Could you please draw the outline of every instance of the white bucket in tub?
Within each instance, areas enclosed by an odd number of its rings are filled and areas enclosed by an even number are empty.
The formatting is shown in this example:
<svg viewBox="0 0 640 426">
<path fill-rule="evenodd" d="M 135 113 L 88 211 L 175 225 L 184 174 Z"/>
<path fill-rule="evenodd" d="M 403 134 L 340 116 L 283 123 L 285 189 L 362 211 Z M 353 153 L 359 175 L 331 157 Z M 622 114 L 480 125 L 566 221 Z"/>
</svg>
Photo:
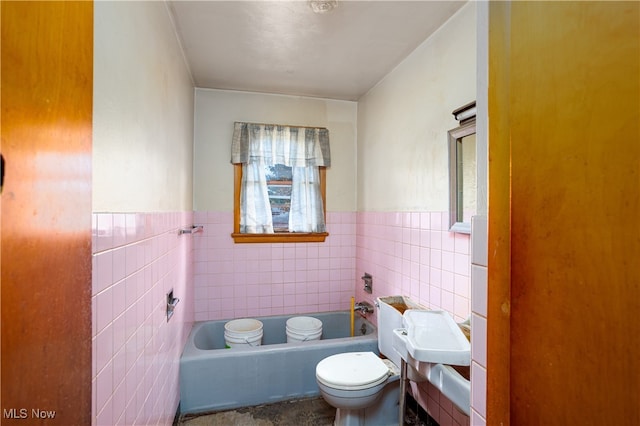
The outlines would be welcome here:
<svg viewBox="0 0 640 426">
<path fill-rule="evenodd" d="M 298 317 L 292 317 L 286 321 L 286 327 L 287 343 L 295 343 L 316 340 L 320 340 L 322 333 L 322 321 L 312 317 L 300 316 Z"/>
<path fill-rule="evenodd" d="M 263 335 L 263 324 L 261 321 L 254 319 L 236 319 L 225 323 L 224 330 L 225 343 L 227 348 L 240 347 L 260 346 Z"/>
</svg>

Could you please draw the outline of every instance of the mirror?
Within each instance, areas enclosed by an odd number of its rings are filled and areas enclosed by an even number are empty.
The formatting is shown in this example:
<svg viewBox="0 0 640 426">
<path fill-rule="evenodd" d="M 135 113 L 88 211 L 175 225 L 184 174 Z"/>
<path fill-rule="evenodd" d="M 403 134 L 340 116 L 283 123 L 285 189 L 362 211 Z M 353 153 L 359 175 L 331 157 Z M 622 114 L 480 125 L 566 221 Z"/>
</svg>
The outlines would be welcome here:
<svg viewBox="0 0 640 426">
<path fill-rule="evenodd" d="M 476 138 L 475 101 L 454 111 L 453 114 L 460 123 L 460 127 L 448 131 L 449 158 L 450 208 L 450 217 L 449 230 L 453 232 L 471 233 L 471 217 L 476 214 L 477 208 L 476 199 L 477 195 L 476 168 Z"/>
</svg>

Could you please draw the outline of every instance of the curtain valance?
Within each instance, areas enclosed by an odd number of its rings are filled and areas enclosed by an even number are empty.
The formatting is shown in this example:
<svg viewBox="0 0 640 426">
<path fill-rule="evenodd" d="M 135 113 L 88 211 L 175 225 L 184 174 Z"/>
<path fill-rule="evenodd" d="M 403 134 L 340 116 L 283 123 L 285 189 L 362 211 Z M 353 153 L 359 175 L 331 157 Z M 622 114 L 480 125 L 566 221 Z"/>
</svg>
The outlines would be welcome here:
<svg viewBox="0 0 640 426">
<path fill-rule="evenodd" d="M 330 166 L 331 161 L 330 157 L 329 132 L 327 128 L 304 127 L 237 122 L 234 125 L 232 145 L 231 163 L 238 164 L 260 163 L 267 165 L 281 164 L 294 167 L 323 166 Z"/>
</svg>

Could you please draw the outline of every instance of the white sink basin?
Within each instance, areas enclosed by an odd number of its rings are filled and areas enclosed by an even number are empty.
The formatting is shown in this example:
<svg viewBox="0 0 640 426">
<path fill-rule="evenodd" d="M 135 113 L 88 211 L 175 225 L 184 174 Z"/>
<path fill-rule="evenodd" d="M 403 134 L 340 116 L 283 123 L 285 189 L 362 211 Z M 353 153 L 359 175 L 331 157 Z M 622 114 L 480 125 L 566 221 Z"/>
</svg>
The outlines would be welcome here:
<svg viewBox="0 0 640 426">
<path fill-rule="evenodd" d="M 407 329 L 406 344 L 407 352 L 417 361 L 421 362 L 468 366 L 471 360 L 470 351 L 470 343 L 448 312 L 444 311 L 414 310 L 407 310 L 402 317 Z"/>
<path fill-rule="evenodd" d="M 429 381 L 445 395 L 454 405 L 468 416 L 470 415 L 470 382 L 457 372 L 454 368 L 449 365 L 439 364 L 432 365 L 429 373 Z"/>
</svg>

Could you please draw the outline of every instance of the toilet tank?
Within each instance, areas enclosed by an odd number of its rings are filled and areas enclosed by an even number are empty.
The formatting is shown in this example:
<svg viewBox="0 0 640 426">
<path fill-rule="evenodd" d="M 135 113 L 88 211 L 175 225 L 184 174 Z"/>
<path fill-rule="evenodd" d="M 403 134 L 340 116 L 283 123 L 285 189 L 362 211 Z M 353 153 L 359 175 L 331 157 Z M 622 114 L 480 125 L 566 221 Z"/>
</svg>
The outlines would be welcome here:
<svg viewBox="0 0 640 426">
<path fill-rule="evenodd" d="M 393 330 L 399 328 L 403 328 L 403 314 L 406 309 L 427 309 L 416 303 L 406 296 L 388 296 L 376 298 L 377 316 L 378 346 L 380 353 L 387 357 L 397 366 L 401 366 L 401 357 L 393 348 Z"/>
</svg>

